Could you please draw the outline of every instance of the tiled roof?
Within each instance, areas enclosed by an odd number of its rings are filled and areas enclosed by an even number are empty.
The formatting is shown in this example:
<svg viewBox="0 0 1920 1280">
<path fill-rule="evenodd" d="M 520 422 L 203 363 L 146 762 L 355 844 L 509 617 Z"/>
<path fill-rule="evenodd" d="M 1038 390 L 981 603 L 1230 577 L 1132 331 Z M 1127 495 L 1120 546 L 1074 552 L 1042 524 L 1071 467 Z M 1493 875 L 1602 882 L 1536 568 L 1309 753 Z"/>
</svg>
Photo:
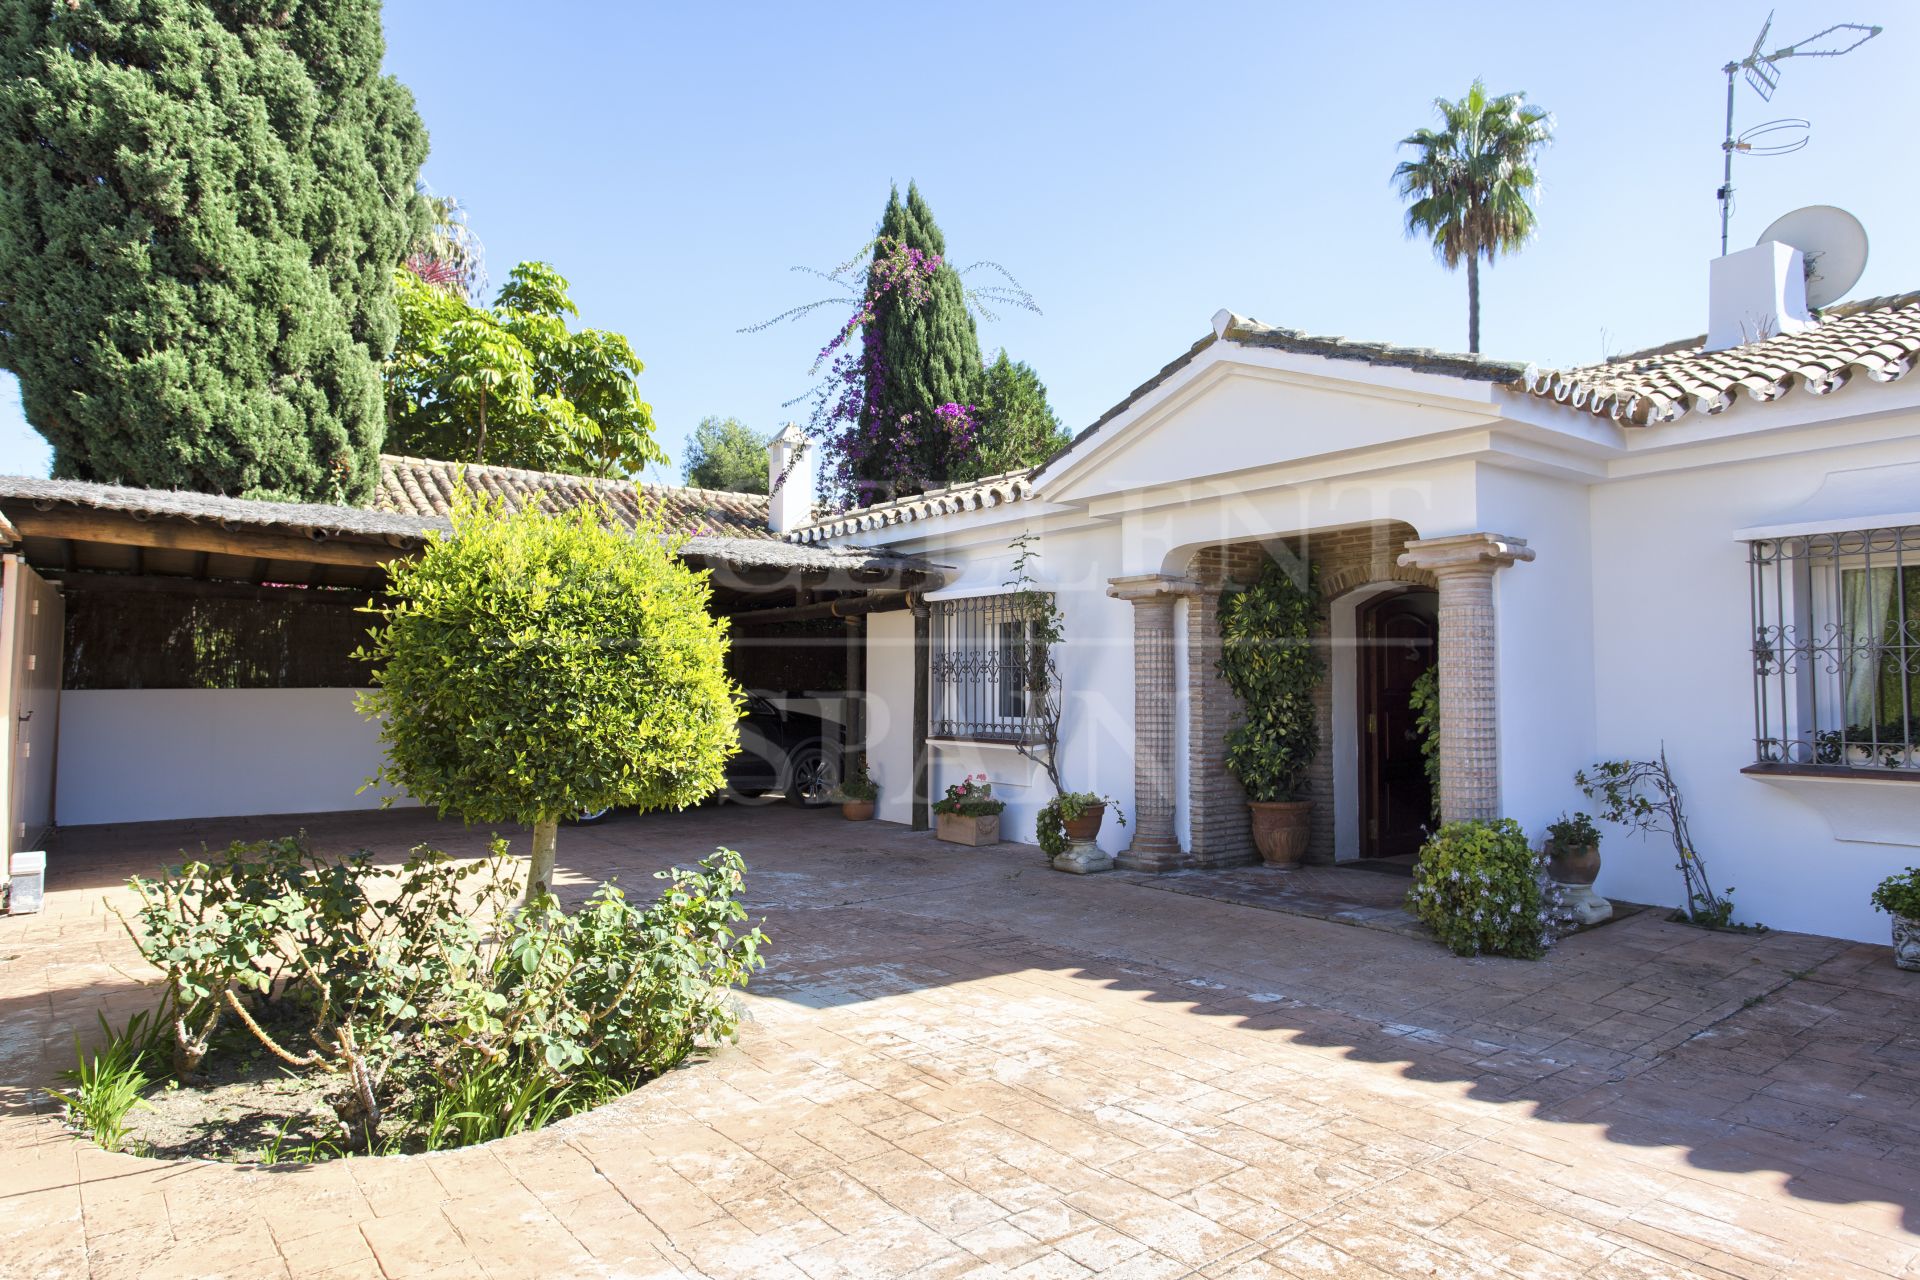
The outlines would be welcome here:
<svg viewBox="0 0 1920 1280">
<path fill-rule="evenodd" d="M 1022 501 L 1033 495 L 1032 476 L 1039 468 L 1027 468 L 926 492 L 824 518 L 788 532 L 789 540 L 805 543 L 865 532 L 945 514 L 977 510 Z"/>
<path fill-rule="evenodd" d="M 1760 403 L 1778 399 L 1798 388 L 1816 396 L 1833 392 L 1861 373 L 1878 382 L 1892 382 L 1908 374 L 1920 349 L 1920 291 L 1828 308 L 1814 328 L 1713 352 L 1704 351 L 1703 338 L 1639 353 L 1605 363 L 1559 371 L 1529 367 L 1516 383 L 1517 388 L 1628 425 L 1652 425 L 1674 421 L 1691 412 L 1717 415 L 1733 406 L 1737 392 Z"/>
<path fill-rule="evenodd" d="M 446 517 L 462 477 L 467 488 L 502 499 L 515 510 L 536 496 L 548 498 L 565 508 L 597 497 L 631 527 L 644 516 L 658 516 L 668 531 L 696 536 L 777 540 L 768 528 L 768 498 L 760 495 L 582 477 L 499 466 L 461 463 L 403 456 L 382 455 L 380 484 L 371 505 L 378 510 L 422 517 Z"/>
<path fill-rule="evenodd" d="M 1300 330 L 1271 326 L 1230 312 L 1215 318 L 1216 329 L 1221 339 L 1246 346 L 1275 349 L 1482 381 L 1506 382 L 1524 374 L 1526 366 L 1519 363 L 1494 359 L 1480 354 L 1444 352 L 1429 348 L 1399 346 L 1382 342 L 1354 340 L 1338 336 L 1309 334 Z"/>
</svg>

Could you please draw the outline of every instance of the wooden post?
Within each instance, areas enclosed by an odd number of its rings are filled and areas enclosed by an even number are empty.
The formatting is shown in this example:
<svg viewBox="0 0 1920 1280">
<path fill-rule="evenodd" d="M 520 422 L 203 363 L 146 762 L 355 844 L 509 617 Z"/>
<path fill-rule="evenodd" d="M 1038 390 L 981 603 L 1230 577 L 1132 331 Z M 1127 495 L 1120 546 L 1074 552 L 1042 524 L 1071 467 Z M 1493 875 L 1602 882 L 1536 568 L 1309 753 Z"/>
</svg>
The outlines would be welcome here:
<svg viewBox="0 0 1920 1280">
<path fill-rule="evenodd" d="M 930 712 L 930 673 L 931 639 L 930 608 L 923 600 L 914 603 L 914 701 L 912 734 L 913 754 L 913 793 L 911 830 L 924 831 L 931 828 L 929 760 L 927 729 Z"/>
</svg>

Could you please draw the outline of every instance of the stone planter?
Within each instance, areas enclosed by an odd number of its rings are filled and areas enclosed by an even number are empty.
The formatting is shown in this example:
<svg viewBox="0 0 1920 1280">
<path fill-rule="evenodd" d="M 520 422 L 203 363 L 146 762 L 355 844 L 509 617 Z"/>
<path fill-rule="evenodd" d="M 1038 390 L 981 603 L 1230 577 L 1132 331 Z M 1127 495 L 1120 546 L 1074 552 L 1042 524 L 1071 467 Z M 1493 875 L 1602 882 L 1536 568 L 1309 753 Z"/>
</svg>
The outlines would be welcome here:
<svg viewBox="0 0 1920 1280">
<path fill-rule="evenodd" d="M 1000 840 L 1000 813 L 972 815 L 941 813 L 936 815 L 936 836 L 941 841 L 974 847 L 997 844 Z"/>
<path fill-rule="evenodd" d="M 876 800 L 844 800 L 841 805 L 841 812 L 844 819 L 851 821 L 864 821 L 873 819 L 876 809 Z"/>
<path fill-rule="evenodd" d="M 1595 924 L 1611 917 L 1613 910 L 1610 902 L 1597 894 L 1592 888 L 1600 869 L 1601 861 L 1598 845 L 1563 846 L 1556 843 L 1548 843 L 1548 877 L 1561 891 L 1562 903 L 1575 921 L 1582 925 Z"/>
<path fill-rule="evenodd" d="M 1892 941 L 1895 965 L 1901 969 L 1920 972 L 1920 920 L 1894 914 L 1892 918 Z"/>
<path fill-rule="evenodd" d="M 1313 801 L 1248 802 L 1254 842 L 1266 866 L 1288 868 L 1298 866 L 1305 858 L 1310 838 L 1310 819 Z"/>
</svg>

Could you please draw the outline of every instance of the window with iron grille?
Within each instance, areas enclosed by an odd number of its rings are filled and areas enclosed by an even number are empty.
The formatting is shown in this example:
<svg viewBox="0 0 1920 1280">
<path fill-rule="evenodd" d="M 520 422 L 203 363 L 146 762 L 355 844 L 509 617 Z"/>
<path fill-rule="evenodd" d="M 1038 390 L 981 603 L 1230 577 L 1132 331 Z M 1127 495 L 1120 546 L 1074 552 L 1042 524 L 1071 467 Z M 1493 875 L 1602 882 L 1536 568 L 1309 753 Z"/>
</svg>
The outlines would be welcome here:
<svg viewBox="0 0 1920 1280">
<path fill-rule="evenodd" d="M 1782 537 L 1751 542 L 1756 762 L 1761 765 L 1808 766 L 1867 771 L 1920 769 L 1920 527 L 1910 526 Z"/>
<path fill-rule="evenodd" d="M 932 605 L 930 737 L 1029 744 L 1040 739 L 1046 654 L 1034 643 L 1036 623 L 1014 593 L 937 602 Z"/>
</svg>

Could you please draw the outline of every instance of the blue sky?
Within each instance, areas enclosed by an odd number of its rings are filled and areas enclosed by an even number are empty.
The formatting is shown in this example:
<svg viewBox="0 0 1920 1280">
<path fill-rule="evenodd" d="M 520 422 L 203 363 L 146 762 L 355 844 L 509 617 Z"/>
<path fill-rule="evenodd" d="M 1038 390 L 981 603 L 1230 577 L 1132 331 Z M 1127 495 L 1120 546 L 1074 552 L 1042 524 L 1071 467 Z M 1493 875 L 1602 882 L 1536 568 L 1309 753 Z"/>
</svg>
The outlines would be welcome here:
<svg viewBox="0 0 1920 1280">
<path fill-rule="evenodd" d="M 1474 3 L 1471 21 L 1433 4 L 831 4 L 451 3 L 395 0 L 386 7 L 390 68 L 412 88 L 434 143 L 424 176 L 468 205 L 496 284 L 518 259 L 549 260 L 571 280 L 585 323 L 625 331 L 649 366 L 641 382 L 677 464 L 685 435 L 704 414 L 736 415 L 762 431 L 804 411 L 780 406 L 808 388 L 807 366 L 836 321 L 827 315 L 750 336 L 735 331 L 822 293 L 790 266 L 833 266 L 871 236 L 890 183 L 917 180 L 946 234 L 953 260 L 1003 262 L 1044 308 L 982 325 L 982 342 L 1034 364 L 1067 425 L 1080 428 L 1203 334 L 1218 307 L 1316 332 L 1463 350 L 1466 283 L 1406 237 L 1390 180 L 1397 139 L 1429 121 L 1434 95 L 1458 96 L 1477 74 L 1495 91 L 1523 90 L 1557 116 L 1536 243 L 1483 276 L 1483 346 L 1489 354 L 1548 365 L 1582 362 L 1704 330 L 1707 263 L 1716 250 L 1725 61 L 1745 55 L 1766 12 L 1764 3 Z M 1773 217 L 1801 204 L 1836 203 L 1860 216 L 1872 238 L 1871 260 L 1854 298 L 1920 288 L 1919 176 L 1905 154 L 1920 54 L 1920 15 L 1896 0 L 1780 4 L 1772 46 L 1844 19 L 1884 23 L 1889 30 L 1845 59 L 1789 62 L 1772 105 L 1739 88 L 1739 125 L 1790 115 L 1812 120 L 1812 145 L 1791 157 L 1737 160 L 1733 247 L 1748 246 Z M 0 471 L 45 473 L 47 449 L 21 418 L 11 378 L 0 378 Z"/>
</svg>

